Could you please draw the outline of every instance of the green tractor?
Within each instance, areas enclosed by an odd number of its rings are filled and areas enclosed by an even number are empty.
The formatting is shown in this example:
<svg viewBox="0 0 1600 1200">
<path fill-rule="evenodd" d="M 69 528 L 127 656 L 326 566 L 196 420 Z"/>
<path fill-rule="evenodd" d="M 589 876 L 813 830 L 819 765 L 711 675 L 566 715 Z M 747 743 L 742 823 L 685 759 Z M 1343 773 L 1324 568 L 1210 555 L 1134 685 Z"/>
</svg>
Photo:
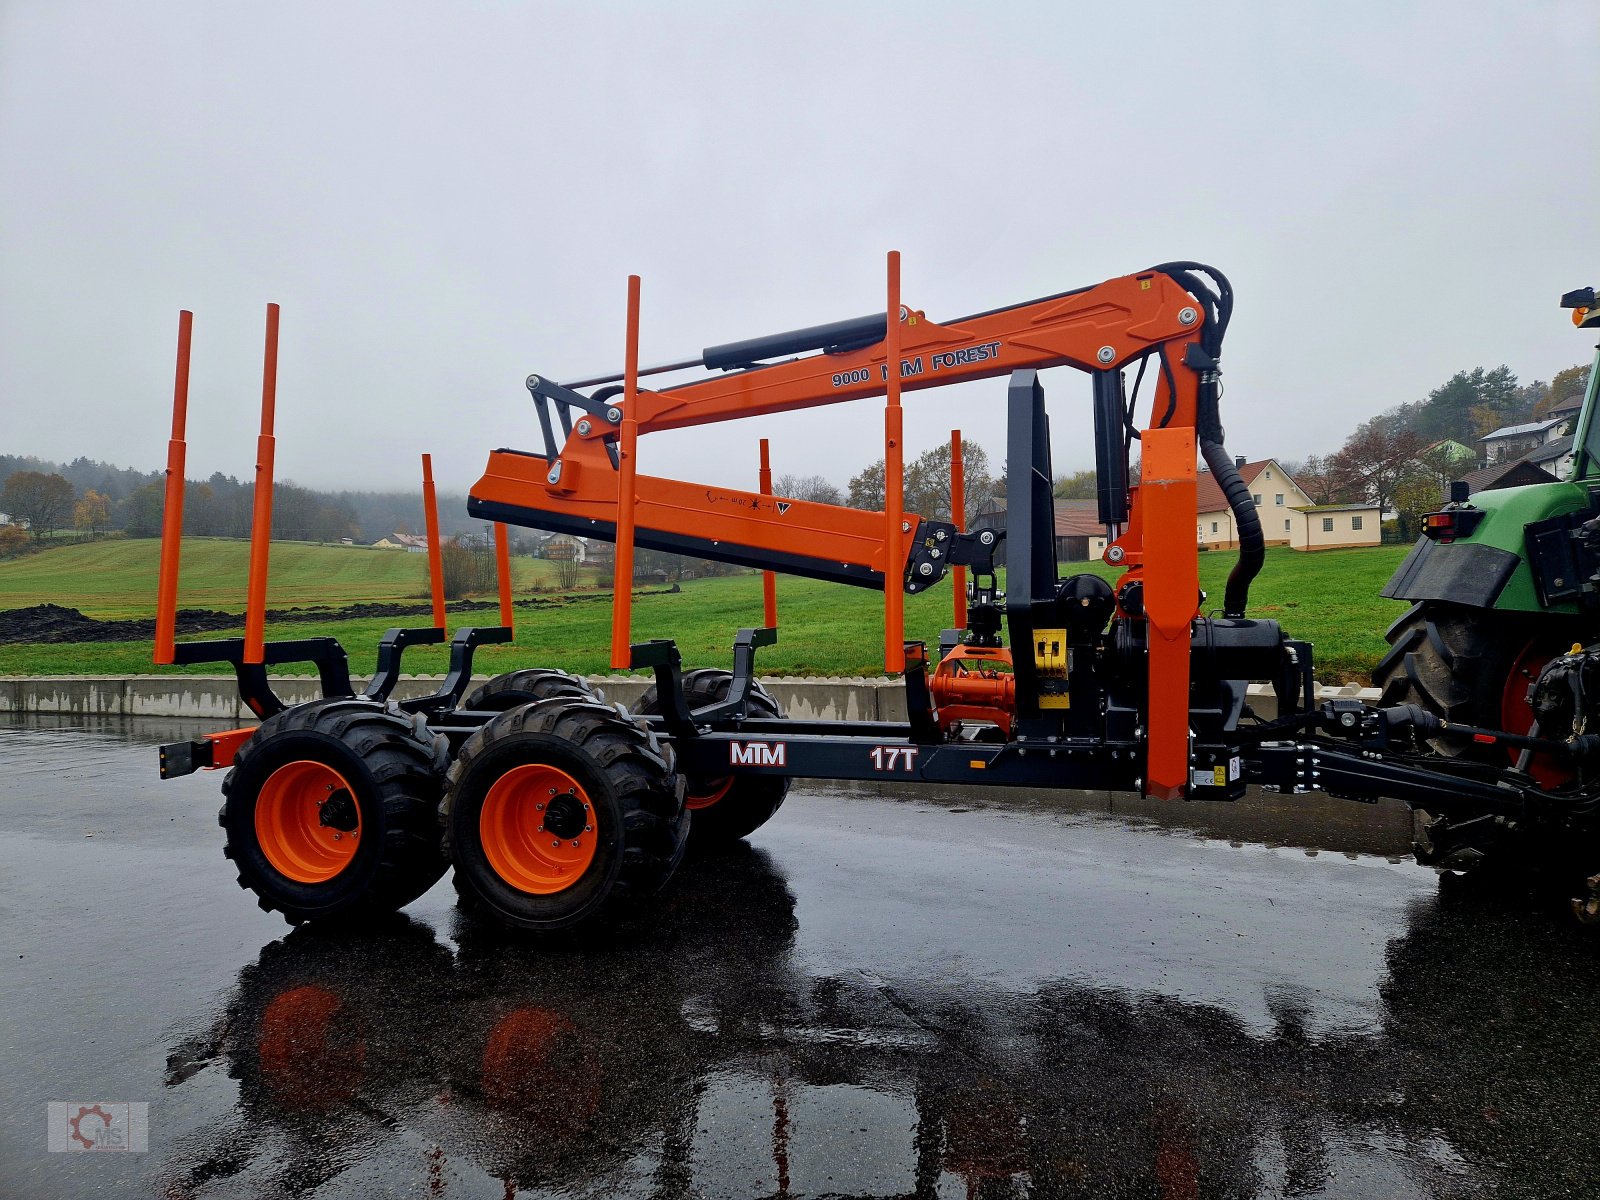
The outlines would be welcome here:
<svg viewBox="0 0 1600 1200">
<path fill-rule="evenodd" d="M 1469 497 L 1465 483 L 1453 484 L 1448 504 L 1424 518 L 1421 538 L 1381 593 L 1412 605 L 1386 632 L 1391 648 L 1373 673 L 1383 706 L 1414 703 L 1451 722 L 1563 740 L 1583 733 L 1588 657 L 1575 653 L 1600 641 L 1600 417 L 1596 413 L 1600 357 L 1598 353 L 1575 426 L 1573 462 L 1565 480 L 1480 492 Z M 1515 847 L 1526 857 L 1548 864 L 1556 847 L 1534 844 L 1505 817 L 1486 815 L 1429 822 L 1416 847 L 1419 861 L 1466 868 Z M 1581 761 L 1515 750 L 1512 763 L 1548 789 L 1580 783 Z M 1430 742 L 1434 754 L 1479 758 L 1488 765 L 1505 766 L 1506 748 L 1453 738 Z M 1533 685 L 1549 667 L 1569 676 L 1570 714 L 1550 710 L 1552 689 L 1540 689 L 1541 711 L 1535 710 Z M 1594 288 L 1568 292 L 1561 300 L 1580 329 L 1600 329 Z M 1589 889 L 1600 896 L 1600 875 Z"/>
</svg>

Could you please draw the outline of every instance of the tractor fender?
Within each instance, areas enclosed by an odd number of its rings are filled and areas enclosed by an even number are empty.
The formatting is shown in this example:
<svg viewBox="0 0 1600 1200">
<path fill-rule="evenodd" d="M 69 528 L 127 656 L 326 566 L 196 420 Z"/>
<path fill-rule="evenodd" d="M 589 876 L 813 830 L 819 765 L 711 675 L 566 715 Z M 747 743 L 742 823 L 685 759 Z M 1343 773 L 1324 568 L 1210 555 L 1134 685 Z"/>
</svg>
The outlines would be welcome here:
<svg viewBox="0 0 1600 1200">
<path fill-rule="evenodd" d="M 1542 605 L 1527 559 L 1527 525 L 1580 510 L 1588 504 L 1586 489 L 1572 483 L 1547 483 L 1478 492 L 1469 501 L 1485 515 L 1470 535 L 1447 542 L 1421 538 L 1384 587 L 1383 597 L 1413 602 L 1441 601 L 1477 608 L 1533 612 L 1576 612 L 1573 604 Z"/>
</svg>

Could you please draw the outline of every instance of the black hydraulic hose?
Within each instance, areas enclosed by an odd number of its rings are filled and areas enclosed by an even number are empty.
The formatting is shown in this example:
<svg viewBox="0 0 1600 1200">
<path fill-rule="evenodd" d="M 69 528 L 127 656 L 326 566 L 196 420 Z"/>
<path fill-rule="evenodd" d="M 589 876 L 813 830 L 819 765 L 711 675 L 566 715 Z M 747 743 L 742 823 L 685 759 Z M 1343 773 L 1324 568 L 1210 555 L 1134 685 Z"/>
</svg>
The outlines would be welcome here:
<svg viewBox="0 0 1600 1200">
<path fill-rule="evenodd" d="M 1202 438 L 1200 445 L 1202 455 L 1224 495 L 1234 516 L 1238 535 L 1239 556 L 1227 580 L 1224 598 L 1224 616 L 1228 618 L 1244 618 L 1251 583 L 1263 566 L 1265 558 L 1265 540 L 1259 516 L 1249 490 L 1222 441 Z"/>
<path fill-rule="evenodd" d="M 1233 299 L 1231 284 L 1221 272 L 1198 262 L 1182 261 L 1163 264 L 1154 269 L 1167 273 L 1206 307 L 1208 320 L 1201 336 L 1199 361 L 1186 360 L 1185 365 L 1200 372 L 1197 436 L 1202 456 L 1228 502 L 1238 533 L 1239 557 L 1227 580 L 1224 597 L 1224 617 L 1243 618 L 1248 604 L 1249 587 L 1265 562 L 1265 538 L 1256 506 L 1225 445 L 1225 436 L 1220 417 L 1220 358 L 1223 338 L 1232 315 Z M 1216 288 L 1208 287 L 1195 272 L 1206 275 Z"/>
</svg>

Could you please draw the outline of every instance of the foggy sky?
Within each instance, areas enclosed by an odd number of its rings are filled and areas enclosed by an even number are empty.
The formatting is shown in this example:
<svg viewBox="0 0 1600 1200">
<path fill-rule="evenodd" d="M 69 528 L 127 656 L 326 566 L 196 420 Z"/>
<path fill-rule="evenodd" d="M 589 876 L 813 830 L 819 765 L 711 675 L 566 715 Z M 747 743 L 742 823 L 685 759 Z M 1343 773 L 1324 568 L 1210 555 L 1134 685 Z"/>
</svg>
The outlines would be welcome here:
<svg viewBox="0 0 1600 1200">
<path fill-rule="evenodd" d="M 1095 282 L 1174 258 L 1199 258 L 1229 273 L 1238 299 L 1224 359 L 1229 449 L 1255 458 L 1331 451 L 1361 418 L 1424 395 L 1459 369 L 1507 363 L 1524 382 L 1589 358 L 1593 347 L 1554 306 L 1562 290 L 1600 281 L 1600 6 L 1591 1 L 1499 4 L 738 4 L 86 3 L 41 0 L 0 5 L 0 452 L 158 468 L 164 460 L 177 310 L 196 311 L 189 475 L 251 471 L 265 302 L 283 304 L 278 476 L 318 487 L 413 487 L 419 451 L 432 451 L 443 488 L 465 490 L 494 446 L 538 447 L 524 375 L 571 378 L 622 366 L 626 274 L 643 275 L 642 360 L 692 356 L 704 346 L 866 313 L 883 305 L 885 250 L 903 251 L 905 302 L 938 320 Z M 881 400 L 657 435 L 641 441 L 641 471 L 753 487 L 757 437 L 774 437 L 775 471 L 846 479 L 881 454 Z M 1004 379 L 906 396 L 909 453 L 942 441 L 953 427 L 1002 454 Z M 1066 369 L 1047 374 L 1058 471 L 1092 465 L 1087 381 Z"/>
</svg>

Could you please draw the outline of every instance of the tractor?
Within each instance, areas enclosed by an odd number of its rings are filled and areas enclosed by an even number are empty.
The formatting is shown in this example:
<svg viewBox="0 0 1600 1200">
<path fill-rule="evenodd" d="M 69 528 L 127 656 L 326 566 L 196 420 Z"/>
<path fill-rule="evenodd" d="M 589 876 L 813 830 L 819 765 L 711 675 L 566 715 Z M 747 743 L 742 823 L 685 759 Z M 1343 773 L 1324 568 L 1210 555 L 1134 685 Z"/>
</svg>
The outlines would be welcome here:
<svg viewBox="0 0 1600 1200">
<path fill-rule="evenodd" d="M 1444 721 L 1498 728 L 1523 734 L 1583 725 L 1587 699 L 1583 689 L 1595 682 L 1589 658 L 1570 655 L 1600 639 L 1592 523 L 1600 513 L 1600 421 L 1595 420 L 1598 354 L 1572 434 L 1573 462 L 1565 480 L 1483 491 L 1469 496 L 1464 482 L 1453 483 L 1448 504 L 1423 518 L 1423 535 L 1381 593 L 1412 605 L 1385 633 L 1391 648 L 1373 674 L 1383 705 L 1416 705 Z M 1415 850 L 1420 861 L 1466 867 L 1508 851 L 1530 849 L 1507 821 L 1479 813 L 1460 821 L 1440 817 L 1429 823 Z M 1552 790 L 1569 788 L 1579 781 L 1579 764 L 1573 757 L 1520 748 L 1493 747 L 1466 738 L 1429 738 L 1431 753 L 1498 766 L 1508 762 Z M 1560 302 L 1580 329 L 1600 329 L 1593 287 L 1565 293 Z"/>
<path fill-rule="evenodd" d="M 192 316 L 181 315 L 154 657 L 158 663 L 228 663 L 258 724 L 161 747 L 163 776 L 222 768 L 224 852 L 261 906 L 293 922 L 353 920 L 405 906 L 450 870 L 463 904 L 505 927 L 540 934 L 586 929 L 649 903 L 675 873 L 688 847 L 745 838 L 777 812 L 795 778 L 1057 789 L 1131 790 L 1169 803 L 1235 801 L 1251 783 L 1293 794 L 1317 790 L 1367 803 L 1390 796 L 1428 814 L 1432 856 L 1516 843 L 1559 863 L 1582 915 L 1598 916 L 1596 818 L 1600 648 L 1588 647 L 1581 616 L 1597 597 L 1600 508 L 1579 480 L 1474 506 L 1460 498 L 1428 518 L 1429 537 L 1389 587 L 1419 605 L 1395 630 L 1382 704 L 1317 695 L 1312 645 L 1249 613 L 1249 587 L 1265 561 L 1262 523 L 1225 444 L 1220 366 L 1235 293 L 1220 270 L 1183 260 L 1015 304 L 937 320 L 901 301 L 899 254 L 889 254 L 884 308 L 865 316 L 720 345 L 656 366 L 639 365 L 640 280 L 629 277 L 623 369 L 561 383 L 538 373 L 526 379 L 540 443 L 492 451 L 467 511 L 494 524 L 500 569 L 500 626 L 457 629 L 447 677 L 433 694 L 394 700 L 405 649 L 447 639 L 431 464 L 423 459 L 435 623 L 384 634 L 374 676 L 357 692 L 344 650 L 333 638 L 265 639 L 279 310 L 269 305 L 244 637 L 180 644 L 174 637 Z M 634 549 L 661 550 L 882 592 L 885 671 L 903 686 L 904 720 L 789 719 L 758 682 L 757 653 L 779 637 L 770 585 L 761 623 L 735 632 L 732 670 L 686 667 L 673 640 L 631 641 Z M 758 491 L 642 474 L 642 444 L 649 433 L 880 397 L 884 400 L 885 507 L 876 512 L 773 495 L 765 462 Z M 651 672 L 655 684 L 632 708 L 608 703 L 587 680 L 534 664 L 473 685 L 475 649 L 512 638 L 507 524 L 616 543 L 610 657 L 613 670 Z M 964 528 L 959 430 L 951 453 L 953 517 L 906 511 L 903 492 L 904 394 L 979 379 L 1004 380 L 1007 496 L 1004 528 Z M 1113 583 L 1057 562 L 1048 411 L 1040 371 L 1065 367 L 1087 377 L 1105 563 L 1122 571 Z M 1218 603 L 1198 586 L 1196 486 L 1202 460 L 1236 515 L 1240 552 Z M 904 598 L 937 587 L 950 577 L 952 625 L 934 646 L 904 638 Z M 322 698 L 290 706 L 273 691 L 269 666 L 314 664 Z M 1251 682 L 1268 685 L 1274 706 L 1252 704 Z M 1579 438 L 1590 438 L 1593 383 Z"/>
</svg>

